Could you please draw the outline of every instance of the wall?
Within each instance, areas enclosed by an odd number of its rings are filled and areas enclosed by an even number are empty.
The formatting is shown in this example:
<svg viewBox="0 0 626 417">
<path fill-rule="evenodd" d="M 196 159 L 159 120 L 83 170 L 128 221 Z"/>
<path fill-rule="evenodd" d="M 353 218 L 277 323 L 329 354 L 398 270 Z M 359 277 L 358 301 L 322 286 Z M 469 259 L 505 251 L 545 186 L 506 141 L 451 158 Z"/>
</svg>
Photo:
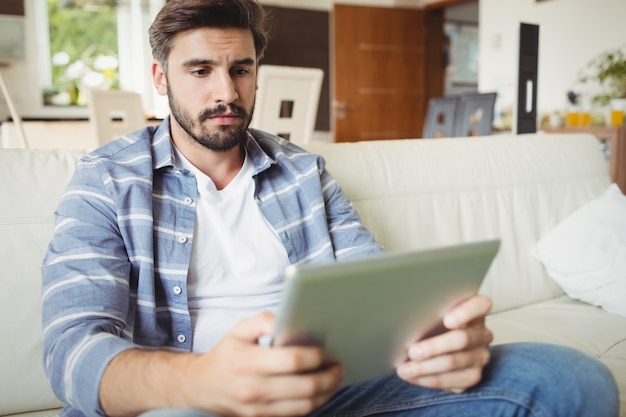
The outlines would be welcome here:
<svg viewBox="0 0 626 417">
<path fill-rule="evenodd" d="M 607 49 L 618 47 L 626 42 L 626 27 L 624 20 L 626 13 L 626 0 L 550 0 L 539 2 L 532 0 L 479 0 L 480 46 L 479 90 L 484 91 L 498 90 L 502 99 L 501 106 L 514 102 L 517 79 L 517 49 L 519 22 L 539 24 L 538 114 L 564 109 L 566 103 L 566 91 L 577 87 L 576 82 L 579 72 L 593 57 Z"/>
<path fill-rule="evenodd" d="M 519 23 L 524 22 L 540 25 L 538 92 L 538 114 L 562 110 L 566 103 L 566 92 L 571 89 L 581 90 L 576 82 L 579 72 L 591 59 L 604 50 L 620 46 L 626 42 L 626 26 L 623 21 L 626 14 L 626 0 L 548 0 L 540 2 L 533 0 L 479 0 L 479 91 L 498 91 L 501 98 L 498 103 L 499 108 L 509 107 L 516 100 L 518 35 Z M 436 3 L 440 0 L 298 0 L 298 7 L 331 10 L 334 2 L 357 4 L 406 7 L 426 6 Z M 261 3 L 293 7 L 293 0 L 261 0 Z"/>
<path fill-rule="evenodd" d="M 549 0 L 538 3 L 533 0 L 479 0 L 480 50 L 479 87 L 482 91 L 499 90 L 505 98 L 513 93 L 516 78 L 517 29 L 520 21 L 540 24 L 540 44 L 538 92 L 539 112 L 550 111 L 564 107 L 566 91 L 574 86 L 578 71 L 594 56 L 606 48 L 615 47 L 626 41 L 626 26 L 623 22 L 626 15 L 626 0 Z M 36 20 L 33 8 L 35 2 L 43 0 L 24 0 L 25 12 L 25 31 L 27 35 L 27 61 L 15 63 L 12 67 L 2 69 L 19 111 L 26 116 L 76 117 L 86 113 L 58 109 L 54 111 L 43 106 L 39 87 L 34 80 L 38 80 L 41 65 L 34 58 L 40 41 L 35 38 L 36 27 L 42 24 Z M 342 3 L 391 6 L 423 5 L 436 0 L 341 0 Z M 298 0 L 299 7 L 322 10 L 331 10 L 334 0 Z M 261 0 L 262 4 L 294 7 L 294 0 Z M 0 118 L 7 114 L 5 104 L 0 102 Z"/>
<path fill-rule="evenodd" d="M 454 21 L 468 23 L 475 23 L 478 27 L 479 21 L 479 6 L 477 1 L 452 7 L 445 8 L 444 20 L 449 21 Z"/>
</svg>

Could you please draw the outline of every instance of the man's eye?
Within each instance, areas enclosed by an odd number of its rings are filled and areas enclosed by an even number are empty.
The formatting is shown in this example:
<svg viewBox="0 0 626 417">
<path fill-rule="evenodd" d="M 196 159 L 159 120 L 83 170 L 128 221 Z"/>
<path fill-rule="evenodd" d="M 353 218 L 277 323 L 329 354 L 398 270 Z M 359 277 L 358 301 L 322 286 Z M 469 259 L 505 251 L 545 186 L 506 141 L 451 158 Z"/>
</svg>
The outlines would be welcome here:
<svg viewBox="0 0 626 417">
<path fill-rule="evenodd" d="M 200 76 L 206 75 L 208 72 L 207 70 L 203 69 L 199 69 L 191 71 L 191 74 L 195 75 Z"/>
<path fill-rule="evenodd" d="M 245 75 L 249 73 L 250 71 L 247 69 L 241 68 L 237 68 L 233 70 L 233 73 L 236 75 Z"/>
</svg>

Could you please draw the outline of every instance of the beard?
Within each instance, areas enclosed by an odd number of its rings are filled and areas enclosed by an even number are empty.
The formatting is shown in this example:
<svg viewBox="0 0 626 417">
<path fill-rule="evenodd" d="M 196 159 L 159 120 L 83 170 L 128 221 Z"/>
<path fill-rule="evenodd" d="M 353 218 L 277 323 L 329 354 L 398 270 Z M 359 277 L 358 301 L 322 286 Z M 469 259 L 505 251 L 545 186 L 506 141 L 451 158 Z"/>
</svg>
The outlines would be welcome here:
<svg viewBox="0 0 626 417">
<path fill-rule="evenodd" d="M 171 116 L 175 119 L 179 126 L 195 141 L 204 147 L 210 150 L 220 152 L 225 152 L 230 150 L 239 145 L 244 144 L 247 138 L 247 130 L 251 120 L 254 109 L 254 103 L 249 114 L 244 108 L 234 104 L 221 104 L 211 109 L 205 109 L 194 119 L 189 112 L 185 110 L 175 98 L 168 87 L 167 95 L 169 100 Z M 229 111 L 234 114 L 238 115 L 243 122 L 234 125 L 220 126 L 217 131 L 212 131 L 206 128 L 203 124 L 204 120 L 223 113 Z"/>
</svg>

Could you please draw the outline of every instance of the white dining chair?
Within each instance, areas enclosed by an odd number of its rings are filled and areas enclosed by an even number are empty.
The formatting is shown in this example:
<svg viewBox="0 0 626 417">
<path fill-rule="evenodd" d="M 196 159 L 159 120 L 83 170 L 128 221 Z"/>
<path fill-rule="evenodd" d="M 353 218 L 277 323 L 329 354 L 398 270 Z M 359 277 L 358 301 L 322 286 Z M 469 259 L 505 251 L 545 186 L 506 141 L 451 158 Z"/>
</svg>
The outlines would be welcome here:
<svg viewBox="0 0 626 417">
<path fill-rule="evenodd" d="M 266 131 L 298 144 L 305 144 L 310 142 L 313 135 L 324 73 L 322 69 L 312 68 L 267 65 L 260 65 L 258 73 L 258 88 L 255 108 L 250 127 Z"/>
<path fill-rule="evenodd" d="M 118 90 L 103 90 L 91 89 L 88 93 L 88 97 L 89 117 L 99 144 L 102 145 L 112 140 L 145 127 L 146 121 L 140 94 L 135 92 Z"/>
</svg>

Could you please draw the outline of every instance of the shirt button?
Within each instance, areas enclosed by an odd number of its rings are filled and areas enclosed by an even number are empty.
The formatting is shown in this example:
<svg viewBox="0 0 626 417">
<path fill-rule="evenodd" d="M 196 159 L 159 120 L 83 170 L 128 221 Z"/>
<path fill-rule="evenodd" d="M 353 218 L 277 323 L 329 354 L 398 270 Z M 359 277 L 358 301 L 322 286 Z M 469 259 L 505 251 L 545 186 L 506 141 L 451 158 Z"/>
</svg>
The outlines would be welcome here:
<svg viewBox="0 0 626 417">
<path fill-rule="evenodd" d="M 183 343 L 187 340 L 186 339 L 185 335 L 181 334 L 179 335 L 178 335 L 177 339 L 179 343 Z"/>
<path fill-rule="evenodd" d="M 184 200 L 183 199 L 185 205 L 190 205 L 194 202 L 193 201 L 191 197 L 185 197 Z"/>
<path fill-rule="evenodd" d="M 174 294 L 179 295 L 182 293 L 182 288 L 179 286 L 174 286 L 173 289 Z"/>
<path fill-rule="evenodd" d="M 186 243 L 187 241 L 187 237 L 183 236 L 179 236 L 178 238 L 178 242 L 182 244 Z"/>
</svg>

